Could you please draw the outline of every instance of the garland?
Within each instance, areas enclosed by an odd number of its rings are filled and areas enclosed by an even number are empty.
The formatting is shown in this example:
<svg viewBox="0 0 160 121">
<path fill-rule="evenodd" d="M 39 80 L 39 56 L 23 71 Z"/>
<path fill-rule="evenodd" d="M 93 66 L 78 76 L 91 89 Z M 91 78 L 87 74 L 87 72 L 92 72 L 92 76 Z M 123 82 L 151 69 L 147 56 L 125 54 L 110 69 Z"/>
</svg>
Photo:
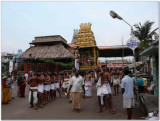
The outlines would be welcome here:
<svg viewBox="0 0 160 121">
<path fill-rule="evenodd" d="M 41 62 L 48 63 L 54 65 L 56 65 L 64 67 L 73 67 L 74 65 L 74 61 L 70 62 L 70 63 L 56 62 L 50 59 L 40 59 Z"/>
</svg>

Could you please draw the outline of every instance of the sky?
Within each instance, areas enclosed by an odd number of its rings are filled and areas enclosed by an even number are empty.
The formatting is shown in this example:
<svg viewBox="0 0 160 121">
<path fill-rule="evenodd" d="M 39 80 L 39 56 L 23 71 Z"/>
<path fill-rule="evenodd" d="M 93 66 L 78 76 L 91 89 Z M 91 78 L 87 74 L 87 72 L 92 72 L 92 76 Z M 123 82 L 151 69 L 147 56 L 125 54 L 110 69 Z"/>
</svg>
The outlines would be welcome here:
<svg viewBox="0 0 160 121">
<path fill-rule="evenodd" d="M 104 46 L 121 45 L 123 37 L 124 45 L 130 37 L 130 32 L 131 28 L 127 24 L 120 20 L 112 18 L 109 13 L 112 9 L 118 14 L 125 20 L 132 25 L 137 24 L 141 22 L 142 24 L 147 20 L 155 22 L 153 26 L 152 30 L 158 27 L 158 2 L 126 2 L 107 2 L 109 1 L 103 2 L 26 2 L 22 2 L 2 2 L 2 15 L 1 17 L 2 31 L 1 52 L 5 52 L 16 53 L 18 49 L 22 49 L 24 51 L 31 46 L 28 44 L 37 36 L 60 35 L 67 40 L 67 43 L 71 43 L 72 38 L 74 29 L 80 29 L 80 23 L 86 23 L 91 22 L 92 24 L 91 28 L 93 32 L 98 46 Z"/>
</svg>

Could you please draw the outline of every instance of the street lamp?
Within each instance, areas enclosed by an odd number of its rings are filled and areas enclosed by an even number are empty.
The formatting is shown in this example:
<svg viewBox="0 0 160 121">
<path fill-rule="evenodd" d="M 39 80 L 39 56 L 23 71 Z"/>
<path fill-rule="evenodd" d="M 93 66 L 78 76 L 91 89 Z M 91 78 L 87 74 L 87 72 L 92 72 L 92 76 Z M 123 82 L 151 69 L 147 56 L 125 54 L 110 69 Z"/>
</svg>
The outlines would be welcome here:
<svg viewBox="0 0 160 121">
<path fill-rule="evenodd" d="M 110 12 L 111 17 L 115 19 L 116 18 L 120 20 L 122 20 L 126 23 L 131 27 L 131 35 L 133 35 L 133 27 L 121 17 L 115 12 L 112 10 Z M 133 51 L 134 61 L 134 65 L 135 77 L 136 89 L 137 87 L 136 91 L 138 92 L 137 80 L 136 69 L 136 62 L 135 51 Z"/>
<path fill-rule="evenodd" d="M 122 20 L 126 23 L 131 27 L 131 36 L 133 32 L 133 27 L 120 16 L 115 12 L 112 10 L 110 12 L 111 17 L 115 19 L 116 18 L 120 20 Z"/>
<path fill-rule="evenodd" d="M 123 20 L 123 18 L 121 17 L 116 13 L 112 10 L 111 9 L 110 14 L 114 19 L 117 18 L 121 20 Z"/>
</svg>

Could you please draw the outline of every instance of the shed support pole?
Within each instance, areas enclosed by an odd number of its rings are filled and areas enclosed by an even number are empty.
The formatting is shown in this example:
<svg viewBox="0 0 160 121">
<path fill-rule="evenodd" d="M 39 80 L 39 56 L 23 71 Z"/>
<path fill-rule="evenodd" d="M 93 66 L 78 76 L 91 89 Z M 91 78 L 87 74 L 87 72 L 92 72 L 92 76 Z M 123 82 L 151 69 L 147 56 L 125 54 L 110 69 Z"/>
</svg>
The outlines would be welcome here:
<svg viewBox="0 0 160 121">
<path fill-rule="evenodd" d="M 26 65 L 25 61 L 24 64 L 24 74 L 25 76 Z"/>
</svg>

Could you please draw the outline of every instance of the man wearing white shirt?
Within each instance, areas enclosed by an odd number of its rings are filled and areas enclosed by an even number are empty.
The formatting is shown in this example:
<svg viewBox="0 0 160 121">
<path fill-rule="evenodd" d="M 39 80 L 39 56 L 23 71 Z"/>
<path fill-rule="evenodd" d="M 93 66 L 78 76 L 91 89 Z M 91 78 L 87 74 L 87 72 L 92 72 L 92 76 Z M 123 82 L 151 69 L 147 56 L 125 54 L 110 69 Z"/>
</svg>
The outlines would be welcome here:
<svg viewBox="0 0 160 121">
<path fill-rule="evenodd" d="M 121 82 L 121 85 L 123 97 L 123 108 L 127 108 L 127 111 L 128 119 L 131 119 L 132 113 L 132 106 L 134 106 L 134 86 L 132 78 L 131 79 L 128 75 L 129 73 L 129 69 L 128 71 L 127 69 L 123 71 L 124 76 Z"/>
<path fill-rule="evenodd" d="M 28 80 L 29 76 L 27 72 L 26 71 L 25 75 L 27 82 Z"/>
<path fill-rule="evenodd" d="M 83 91 L 85 96 L 84 82 L 84 78 L 81 76 L 80 76 L 78 71 L 74 74 L 76 75 L 72 77 L 70 81 L 70 85 L 69 92 L 70 94 L 70 89 L 72 92 L 72 107 L 74 111 L 80 112 L 81 103 L 81 99 L 83 94 L 82 95 Z M 71 89 L 72 88 L 72 91 Z"/>
</svg>

